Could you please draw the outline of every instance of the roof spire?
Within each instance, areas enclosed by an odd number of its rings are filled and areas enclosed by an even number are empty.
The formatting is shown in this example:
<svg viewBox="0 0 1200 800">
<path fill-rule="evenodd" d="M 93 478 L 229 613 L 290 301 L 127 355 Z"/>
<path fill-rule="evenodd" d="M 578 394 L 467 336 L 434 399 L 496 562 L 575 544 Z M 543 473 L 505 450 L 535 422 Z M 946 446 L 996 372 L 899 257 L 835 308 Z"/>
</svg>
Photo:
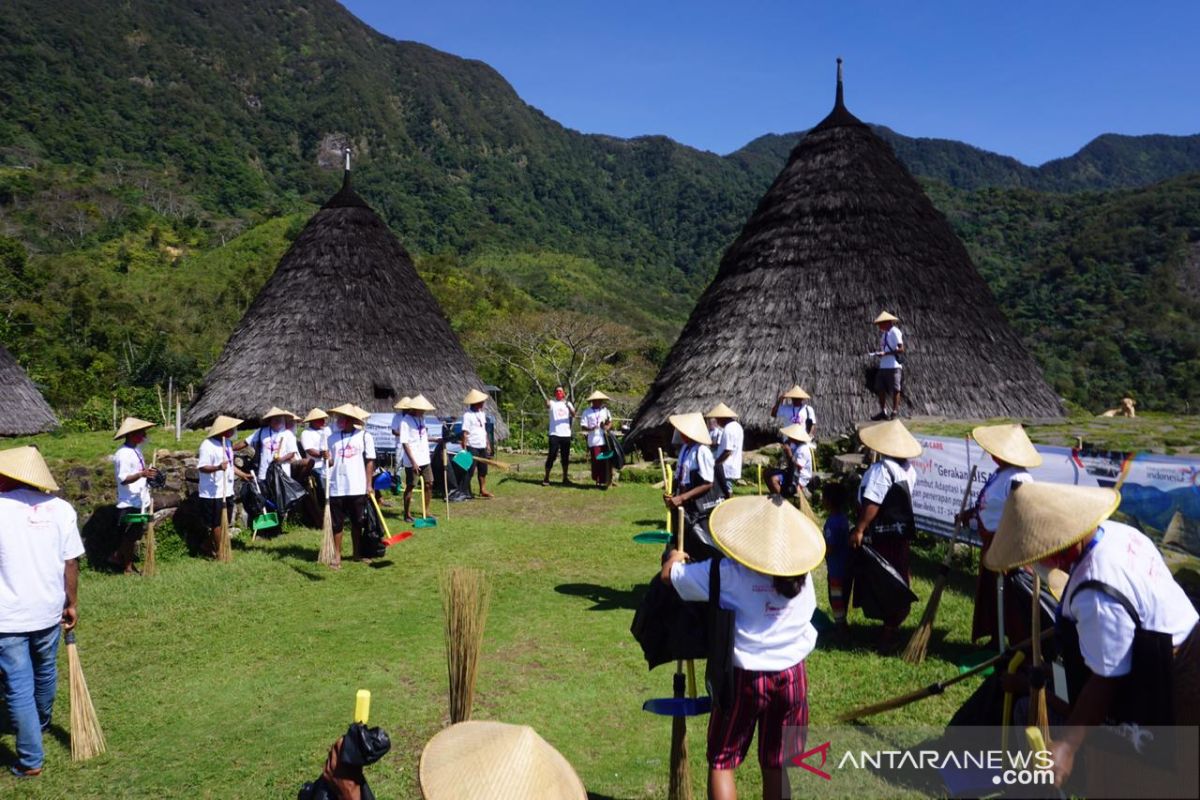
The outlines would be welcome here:
<svg viewBox="0 0 1200 800">
<path fill-rule="evenodd" d="M 836 93 L 835 108 L 844 108 L 843 73 L 843 59 L 838 56 L 836 60 L 837 66 L 837 74 Z"/>
<path fill-rule="evenodd" d="M 843 68 L 843 61 L 842 57 L 836 57 L 837 75 L 835 103 L 831 111 L 813 130 L 820 130 L 842 126 L 863 126 L 862 122 L 846 109 L 844 101 Z"/>
<path fill-rule="evenodd" d="M 350 188 L 351 157 L 352 153 L 351 147 L 347 143 L 343 148 L 344 175 L 343 176 L 343 189 L 347 189 Z"/>
</svg>

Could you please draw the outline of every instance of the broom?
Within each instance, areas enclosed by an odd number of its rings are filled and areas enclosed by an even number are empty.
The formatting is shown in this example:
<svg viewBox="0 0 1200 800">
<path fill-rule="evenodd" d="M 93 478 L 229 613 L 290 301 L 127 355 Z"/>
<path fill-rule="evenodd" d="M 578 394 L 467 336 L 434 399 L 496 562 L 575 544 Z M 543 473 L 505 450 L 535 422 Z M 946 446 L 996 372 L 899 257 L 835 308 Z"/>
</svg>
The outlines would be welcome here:
<svg viewBox="0 0 1200 800">
<path fill-rule="evenodd" d="M 1029 725 L 1038 729 L 1046 743 L 1050 743 L 1048 714 L 1046 700 L 1046 672 L 1041 650 L 1041 578 L 1035 569 L 1034 578 L 1031 629 L 1033 642 L 1030 681 L 1030 694 Z"/>
<path fill-rule="evenodd" d="M 911 664 L 920 664 L 925 659 L 931 636 L 933 624 L 939 609 L 940 600 L 948 582 L 951 563 L 961 526 L 956 522 L 953 536 L 920 622 L 914 631 L 902 655 L 904 661 Z M 972 466 L 960 507 L 960 515 L 965 511 L 973 486 L 977 468 Z"/>
<path fill-rule="evenodd" d="M 78 652 L 74 629 L 65 632 L 65 639 L 69 668 L 70 732 L 72 761 L 84 761 L 105 752 L 106 748 L 105 739 L 96 714 L 82 669 Z"/>
<path fill-rule="evenodd" d="M 146 538 L 144 553 L 142 575 L 149 577 L 156 576 L 156 542 L 153 493 L 149 491 L 149 502 L 148 506 L 150 518 L 147 523 Z M 157 450 L 152 461 L 152 468 L 156 468 Z"/>
<path fill-rule="evenodd" d="M 445 517 L 448 522 L 450 518 L 450 504 L 448 480 L 449 474 L 447 447 L 443 444 L 442 450 L 443 472 L 443 491 L 445 507 Z"/>
<path fill-rule="evenodd" d="M 226 563 L 231 562 L 232 558 L 227 493 L 226 495 L 228 476 L 222 469 L 222 490 L 221 523 L 217 554 L 217 560 Z"/>
<path fill-rule="evenodd" d="M 672 734 L 670 756 L 669 800 L 691 800 L 692 796 L 689 760 L 687 742 L 686 717 L 681 715 L 672 717 Z M 684 552 L 685 534 L 684 530 L 685 516 L 684 508 L 680 506 L 677 510 L 677 550 Z M 675 695 L 681 697 L 683 684 L 683 661 L 679 659 L 675 676 Z"/>
<path fill-rule="evenodd" d="M 318 563 L 329 566 L 333 564 L 340 554 L 336 552 L 333 530 L 330 494 L 328 484 L 325 489 L 325 498 L 322 529 L 322 538 L 318 556 Z M 332 482 L 333 476 L 332 452 L 329 456 L 330 462 L 327 466 L 327 474 L 330 482 Z"/>
<path fill-rule="evenodd" d="M 478 663 L 489 604 L 489 591 L 483 571 L 455 566 L 441 577 L 441 591 L 444 614 L 445 636 L 449 684 L 450 724 L 469 720 L 471 716 Z"/>
</svg>

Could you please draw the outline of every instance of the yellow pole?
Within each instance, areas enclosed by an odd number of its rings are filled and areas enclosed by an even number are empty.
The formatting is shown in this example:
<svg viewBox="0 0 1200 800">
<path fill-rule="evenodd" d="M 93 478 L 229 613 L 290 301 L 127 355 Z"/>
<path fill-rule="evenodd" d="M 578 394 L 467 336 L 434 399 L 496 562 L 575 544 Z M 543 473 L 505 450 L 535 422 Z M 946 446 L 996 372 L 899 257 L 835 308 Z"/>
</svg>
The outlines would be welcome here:
<svg viewBox="0 0 1200 800">
<path fill-rule="evenodd" d="M 763 495 L 762 470 L 762 465 L 761 463 L 757 465 L 757 481 L 758 495 Z"/>
<path fill-rule="evenodd" d="M 354 716 L 354 721 L 365 725 L 369 722 L 369 718 L 371 699 L 371 691 L 364 689 L 359 689 L 356 694 L 356 698 Z"/>
</svg>

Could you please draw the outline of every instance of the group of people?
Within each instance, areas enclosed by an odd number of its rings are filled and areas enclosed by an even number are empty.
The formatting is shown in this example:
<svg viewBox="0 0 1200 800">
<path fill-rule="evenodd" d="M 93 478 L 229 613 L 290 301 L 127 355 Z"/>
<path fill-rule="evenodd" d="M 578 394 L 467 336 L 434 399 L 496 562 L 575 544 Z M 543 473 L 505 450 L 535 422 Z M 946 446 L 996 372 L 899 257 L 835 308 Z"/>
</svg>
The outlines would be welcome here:
<svg viewBox="0 0 1200 800">
<path fill-rule="evenodd" d="M 611 398 L 602 391 L 594 391 L 585 399 L 589 405 L 579 414 L 561 386 L 556 386 L 552 397 L 546 400 L 549 422 L 548 434 L 549 444 L 542 486 L 549 486 L 551 473 L 556 460 L 561 464 L 563 486 L 571 484 L 569 472 L 573 420 L 578 416 L 581 430 L 586 440 L 593 486 L 606 490 L 612 485 L 613 471 L 610 459 L 615 444 L 612 438 L 613 418 L 608 406 Z"/>
</svg>

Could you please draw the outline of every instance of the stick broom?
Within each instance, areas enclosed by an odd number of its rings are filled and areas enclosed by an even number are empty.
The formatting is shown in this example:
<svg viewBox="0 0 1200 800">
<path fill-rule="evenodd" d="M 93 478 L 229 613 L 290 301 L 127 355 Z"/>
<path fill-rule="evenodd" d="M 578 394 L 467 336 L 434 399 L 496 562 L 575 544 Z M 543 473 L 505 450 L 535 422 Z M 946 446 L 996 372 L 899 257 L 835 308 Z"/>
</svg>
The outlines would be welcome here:
<svg viewBox="0 0 1200 800">
<path fill-rule="evenodd" d="M 156 540 L 154 510 L 154 501 L 152 491 L 148 490 L 149 498 L 148 508 L 150 517 L 147 523 L 146 538 L 143 562 L 143 575 L 149 577 L 155 576 L 157 572 L 156 561 Z M 157 450 L 152 460 L 152 468 L 156 468 Z"/>
<path fill-rule="evenodd" d="M 441 576 L 441 591 L 444 614 L 445 638 L 449 684 L 449 707 L 451 724 L 469 720 L 471 716 L 478 663 L 488 611 L 490 593 L 483 571 L 455 566 Z"/>
<path fill-rule="evenodd" d="M 340 555 L 336 549 L 333 531 L 330 490 L 328 484 L 325 488 L 325 497 L 322 527 L 322 538 L 318 556 L 318 562 L 324 565 L 331 566 L 339 561 Z M 332 463 L 327 465 L 326 473 L 331 483 L 334 477 Z M 328 458 L 332 462 L 332 452 Z"/>
<path fill-rule="evenodd" d="M 65 633 L 69 670 L 70 725 L 72 761 L 84 761 L 105 752 L 106 744 L 86 682 L 79 657 L 74 630 L 70 630 Z"/>
<path fill-rule="evenodd" d="M 231 562 L 232 558 L 230 529 L 228 507 L 228 476 L 226 471 L 222 470 L 221 526 L 217 554 L 217 560 L 224 563 Z"/>
<path fill-rule="evenodd" d="M 686 717 L 682 716 L 672 717 L 672 734 L 670 756 L 669 800 L 691 800 L 692 796 L 689 760 L 687 742 Z M 684 552 L 685 535 L 684 531 L 685 513 L 681 505 L 677 510 L 676 525 L 677 550 Z M 680 690 L 684 681 L 684 662 L 679 659 L 675 676 L 676 694 L 681 694 Z"/>
</svg>

